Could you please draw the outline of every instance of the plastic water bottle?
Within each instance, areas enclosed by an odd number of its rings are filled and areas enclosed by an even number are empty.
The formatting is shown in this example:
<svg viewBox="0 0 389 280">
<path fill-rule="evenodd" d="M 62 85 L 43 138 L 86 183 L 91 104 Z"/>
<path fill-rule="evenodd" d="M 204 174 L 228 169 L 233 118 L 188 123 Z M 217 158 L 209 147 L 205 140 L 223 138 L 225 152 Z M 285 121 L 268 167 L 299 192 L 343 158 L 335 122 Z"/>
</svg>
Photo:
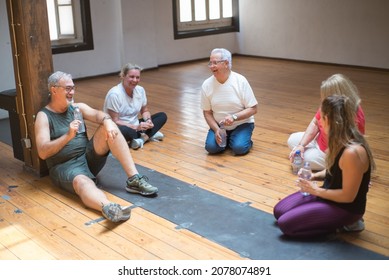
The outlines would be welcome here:
<svg viewBox="0 0 389 280">
<path fill-rule="evenodd" d="M 302 167 L 301 172 L 299 176 L 300 177 L 306 180 L 310 180 L 310 179 L 312 175 L 312 171 L 310 165 L 310 164 L 307 160 L 304 164 L 303 169 Z M 307 196 L 310 195 L 309 193 L 305 192 L 301 192 L 303 196 Z"/>
<path fill-rule="evenodd" d="M 218 145 L 221 147 L 226 147 L 227 143 L 227 133 L 223 123 L 221 123 L 220 126 L 220 135 L 222 139 L 221 143 Z"/>
<path fill-rule="evenodd" d="M 78 132 L 76 133 L 81 133 L 85 132 L 85 127 L 83 118 L 82 113 L 78 106 L 75 106 L 74 109 L 74 119 L 77 120 L 81 121 L 81 124 L 79 125 Z"/>
<path fill-rule="evenodd" d="M 301 156 L 301 151 L 299 150 L 298 149 L 295 153 L 294 158 L 292 164 L 292 172 L 297 175 L 298 171 L 303 167 L 303 160 Z"/>
</svg>

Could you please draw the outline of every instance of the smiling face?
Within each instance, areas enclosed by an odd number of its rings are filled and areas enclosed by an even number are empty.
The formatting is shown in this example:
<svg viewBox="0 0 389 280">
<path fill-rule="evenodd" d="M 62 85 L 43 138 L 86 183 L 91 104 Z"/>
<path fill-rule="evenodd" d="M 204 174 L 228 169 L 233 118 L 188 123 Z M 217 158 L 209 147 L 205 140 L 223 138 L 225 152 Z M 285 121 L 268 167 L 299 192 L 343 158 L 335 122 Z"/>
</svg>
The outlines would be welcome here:
<svg viewBox="0 0 389 280">
<path fill-rule="evenodd" d="M 123 78 L 123 82 L 122 80 L 123 85 L 127 92 L 132 92 L 134 89 L 138 84 L 140 80 L 140 70 L 138 69 L 130 69 L 127 73 Z"/>
<path fill-rule="evenodd" d="M 56 85 L 52 86 L 51 93 L 52 91 L 52 98 L 54 102 L 62 107 L 66 107 L 74 101 L 75 87 L 72 79 L 61 78 L 59 81 Z"/>
<path fill-rule="evenodd" d="M 222 57 L 221 53 L 212 53 L 209 61 L 208 66 L 215 77 L 219 82 L 223 83 L 228 77 L 230 70 L 228 66 L 228 62 L 227 60 L 223 60 Z"/>
</svg>

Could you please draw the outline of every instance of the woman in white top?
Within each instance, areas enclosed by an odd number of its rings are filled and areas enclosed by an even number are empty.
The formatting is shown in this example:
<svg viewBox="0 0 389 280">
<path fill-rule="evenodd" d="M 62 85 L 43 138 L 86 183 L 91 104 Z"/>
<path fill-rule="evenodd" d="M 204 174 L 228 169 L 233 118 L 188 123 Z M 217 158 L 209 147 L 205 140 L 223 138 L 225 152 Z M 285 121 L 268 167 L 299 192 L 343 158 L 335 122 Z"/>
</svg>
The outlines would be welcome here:
<svg viewBox="0 0 389 280">
<path fill-rule="evenodd" d="M 122 82 L 110 89 L 105 99 L 103 110 L 110 115 L 112 119 L 118 126 L 123 135 L 131 147 L 131 148 L 136 149 L 143 147 L 143 144 L 149 140 L 162 140 L 164 135 L 159 131 L 167 121 L 167 115 L 163 112 L 161 112 L 151 115 L 147 105 L 147 98 L 145 90 L 142 86 L 138 85 L 140 78 L 141 69 L 139 66 L 128 63 L 122 69 L 120 75 Z"/>
</svg>

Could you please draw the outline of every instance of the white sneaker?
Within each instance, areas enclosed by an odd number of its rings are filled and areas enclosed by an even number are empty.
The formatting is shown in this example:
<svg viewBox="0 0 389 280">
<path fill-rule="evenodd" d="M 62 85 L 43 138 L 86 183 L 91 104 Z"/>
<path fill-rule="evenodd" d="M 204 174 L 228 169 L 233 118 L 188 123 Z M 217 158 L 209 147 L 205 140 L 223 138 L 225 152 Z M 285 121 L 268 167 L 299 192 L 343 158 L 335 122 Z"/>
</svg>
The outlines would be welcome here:
<svg viewBox="0 0 389 280">
<path fill-rule="evenodd" d="M 144 140 L 141 138 L 136 138 L 138 139 L 133 139 L 131 142 L 130 147 L 135 150 L 139 148 L 142 148 L 144 143 Z"/>
<path fill-rule="evenodd" d="M 365 228 L 365 226 L 363 218 L 361 219 L 360 219 L 354 223 L 349 225 L 343 226 L 343 230 L 347 232 L 359 232 L 364 230 Z"/>
<path fill-rule="evenodd" d="M 150 139 L 152 141 L 159 141 L 163 140 L 164 136 L 162 132 L 159 131 L 155 133 Z"/>
</svg>

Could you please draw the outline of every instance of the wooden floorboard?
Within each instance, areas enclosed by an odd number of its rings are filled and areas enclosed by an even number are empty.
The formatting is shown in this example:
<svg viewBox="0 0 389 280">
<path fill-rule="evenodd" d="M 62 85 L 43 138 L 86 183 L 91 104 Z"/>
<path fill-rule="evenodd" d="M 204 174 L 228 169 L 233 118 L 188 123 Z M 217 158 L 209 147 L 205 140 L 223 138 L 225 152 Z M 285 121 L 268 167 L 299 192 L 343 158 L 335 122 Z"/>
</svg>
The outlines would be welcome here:
<svg viewBox="0 0 389 280">
<path fill-rule="evenodd" d="M 204 142 L 208 129 L 201 112 L 199 91 L 202 81 L 210 76 L 206 60 L 172 65 L 144 71 L 141 77 L 141 84 L 147 91 L 149 107 L 152 112 L 163 111 L 168 114 L 168 121 L 162 131 L 166 136 L 163 141 L 147 143 L 144 148 L 131 152 L 136 163 L 207 190 L 240 202 L 250 202 L 253 207 L 271 214 L 274 206 L 279 200 L 296 190 L 287 155 L 289 151 L 285 141 L 291 133 L 304 130 L 316 112 L 320 102 L 319 88 L 322 81 L 334 73 L 342 73 L 350 77 L 359 88 L 366 117 L 366 135 L 376 158 L 377 170 L 372 177 L 365 217 L 366 230 L 360 233 L 341 235 L 349 242 L 389 257 L 389 174 L 389 150 L 387 146 L 389 142 L 389 72 L 382 70 L 237 56 L 233 60 L 233 69 L 247 77 L 259 102 L 259 111 L 255 117 L 256 123 L 253 135 L 254 147 L 248 155 L 241 157 L 232 156 L 229 152 L 215 156 L 208 155 L 204 149 Z M 141 208 L 135 208 L 129 221 L 118 226 L 105 221 L 99 221 L 101 214 L 84 207 L 78 198 L 55 188 L 48 177 L 39 178 L 23 169 L 23 163 L 13 158 L 12 148 L 0 142 L 0 248 L 0 259 L 92 259 L 149 259 L 244 259 L 238 254 L 186 229 L 177 229 L 175 224 Z M 75 80 L 77 88 L 76 99 L 101 110 L 106 92 L 120 81 L 117 75 Z M 109 198 L 120 203 L 127 202 L 108 193 Z M 93 135 L 96 125 L 88 123 L 89 134 Z"/>
</svg>

